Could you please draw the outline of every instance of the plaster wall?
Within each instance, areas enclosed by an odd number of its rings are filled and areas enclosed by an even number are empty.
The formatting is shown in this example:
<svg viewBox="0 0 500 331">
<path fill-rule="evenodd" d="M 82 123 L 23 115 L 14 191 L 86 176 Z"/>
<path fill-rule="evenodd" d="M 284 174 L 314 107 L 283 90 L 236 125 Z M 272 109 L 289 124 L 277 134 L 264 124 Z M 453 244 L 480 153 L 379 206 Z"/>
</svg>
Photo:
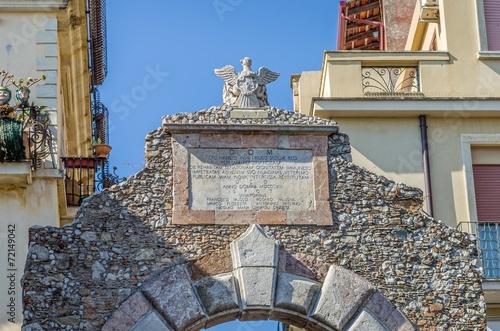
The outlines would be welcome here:
<svg viewBox="0 0 500 331">
<path fill-rule="evenodd" d="M 2 56 L 0 56 L 0 68 L 15 75 L 15 78 L 26 78 L 30 76 L 37 77 L 37 58 L 45 55 L 42 49 L 38 46 L 36 41 L 38 36 L 44 31 L 47 20 L 50 16 L 46 13 L 38 14 L 30 12 L 15 13 L 11 12 L 3 12 L 0 22 L 0 30 L 7 32 L 0 34 L 0 41 Z M 36 95 L 37 89 L 36 85 L 29 89 L 32 90 L 32 97 Z M 15 94 L 15 86 L 11 86 L 12 93 Z"/>
<path fill-rule="evenodd" d="M 4 186 L 0 187 L 0 266 L 1 270 L 0 295 L 0 331 L 20 330 L 22 322 L 22 293 L 20 284 L 23 273 L 28 251 L 28 228 L 37 225 L 44 225 L 57 226 L 58 213 L 57 194 L 57 185 L 55 180 L 35 178 L 32 184 L 26 187 Z"/>
<path fill-rule="evenodd" d="M 299 109 L 310 110 L 312 98 L 319 95 L 321 76 L 321 71 L 306 71 L 301 73 L 299 83 L 298 82 Z"/>
<path fill-rule="evenodd" d="M 337 122 L 342 131 L 350 134 L 353 162 L 372 171 L 379 173 L 394 181 L 407 183 L 422 190 L 426 198 L 422 158 L 419 118 L 339 118 Z M 479 118 L 463 119 L 453 117 L 445 118 L 427 117 L 430 165 L 435 218 L 442 220 L 448 225 L 454 227 L 460 222 L 470 221 L 466 194 L 467 190 L 464 171 L 460 137 L 460 133 L 485 134 L 499 131 L 500 119 L 483 119 Z"/>
</svg>

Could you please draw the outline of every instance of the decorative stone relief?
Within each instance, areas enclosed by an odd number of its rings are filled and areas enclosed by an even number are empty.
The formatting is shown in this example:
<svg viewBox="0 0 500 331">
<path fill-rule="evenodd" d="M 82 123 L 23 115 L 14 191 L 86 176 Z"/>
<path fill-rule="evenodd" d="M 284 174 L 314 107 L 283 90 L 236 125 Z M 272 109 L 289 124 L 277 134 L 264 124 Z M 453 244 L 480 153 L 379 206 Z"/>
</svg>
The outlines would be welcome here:
<svg viewBox="0 0 500 331">
<path fill-rule="evenodd" d="M 243 65 L 243 70 L 237 74 L 235 69 L 232 65 L 227 65 L 222 68 L 214 70 L 216 75 L 223 79 L 225 82 L 223 90 L 223 100 L 225 105 L 242 108 L 256 108 L 269 106 L 267 95 L 266 85 L 274 81 L 278 78 L 279 74 L 270 70 L 265 67 L 260 67 L 257 74 L 251 70 L 252 60 L 246 57 L 239 62 Z"/>
</svg>

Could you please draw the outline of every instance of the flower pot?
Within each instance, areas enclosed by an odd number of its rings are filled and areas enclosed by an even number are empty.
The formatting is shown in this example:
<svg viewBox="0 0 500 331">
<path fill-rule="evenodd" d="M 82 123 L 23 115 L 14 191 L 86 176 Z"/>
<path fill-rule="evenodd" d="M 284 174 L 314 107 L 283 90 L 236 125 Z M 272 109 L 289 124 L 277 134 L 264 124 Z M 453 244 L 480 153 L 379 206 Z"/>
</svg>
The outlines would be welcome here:
<svg viewBox="0 0 500 331">
<path fill-rule="evenodd" d="M 63 162 L 66 168 L 83 168 L 87 169 L 94 168 L 94 164 L 95 162 L 94 158 L 87 158 L 67 157 L 63 157 Z"/>
<path fill-rule="evenodd" d="M 97 155 L 98 158 L 107 158 L 108 154 L 110 153 L 111 147 L 110 145 L 104 144 L 97 144 L 94 146 L 94 150 Z"/>
</svg>

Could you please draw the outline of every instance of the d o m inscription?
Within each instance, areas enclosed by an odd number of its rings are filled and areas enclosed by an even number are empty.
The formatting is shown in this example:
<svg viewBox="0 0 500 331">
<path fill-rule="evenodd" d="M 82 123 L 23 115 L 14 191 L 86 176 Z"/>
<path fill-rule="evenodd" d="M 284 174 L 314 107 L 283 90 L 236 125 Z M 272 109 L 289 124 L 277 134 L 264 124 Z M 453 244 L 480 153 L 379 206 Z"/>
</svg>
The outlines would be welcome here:
<svg viewBox="0 0 500 331">
<path fill-rule="evenodd" d="M 189 152 L 189 167 L 190 193 L 189 206 L 191 210 L 241 211 L 245 210 L 288 211 L 314 210 L 314 196 L 312 150 L 292 150 L 259 148 L 249 149 L 221 149 L 191 148 Z"/>
</svg>

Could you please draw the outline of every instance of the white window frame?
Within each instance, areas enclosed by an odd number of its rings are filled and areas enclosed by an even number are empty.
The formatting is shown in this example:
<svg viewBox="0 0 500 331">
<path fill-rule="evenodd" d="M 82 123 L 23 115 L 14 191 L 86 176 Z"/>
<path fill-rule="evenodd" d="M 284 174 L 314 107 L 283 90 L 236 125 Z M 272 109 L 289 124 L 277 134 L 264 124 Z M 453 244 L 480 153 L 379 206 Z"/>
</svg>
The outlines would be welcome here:
<svg viewBox="0 0 500 331">
<path fill-rule="evenodd" d="M 476 202 L 474 186 L 472 155 L 471 149 L 473 145 L 484 146 L 491 146 L 500 145 L 500 134 L 460 134 L 461 143 L 461 147 L 464 175 L 465 175 L 466 195 L 468 210 L 469 222 L 478 222 Z"/>
<path fill-rule="evenodd" d="M 484 4 L 483 0 L 476 0 L 476 13 L 478 29 L 479 39 L 479 44 L 480 48 L 477 55 L 479 59 L 500 59 L 500 51 L 489 51 L 488 48 L 487 38 L 486 25 L 484 11 Z"/>
</svg>

